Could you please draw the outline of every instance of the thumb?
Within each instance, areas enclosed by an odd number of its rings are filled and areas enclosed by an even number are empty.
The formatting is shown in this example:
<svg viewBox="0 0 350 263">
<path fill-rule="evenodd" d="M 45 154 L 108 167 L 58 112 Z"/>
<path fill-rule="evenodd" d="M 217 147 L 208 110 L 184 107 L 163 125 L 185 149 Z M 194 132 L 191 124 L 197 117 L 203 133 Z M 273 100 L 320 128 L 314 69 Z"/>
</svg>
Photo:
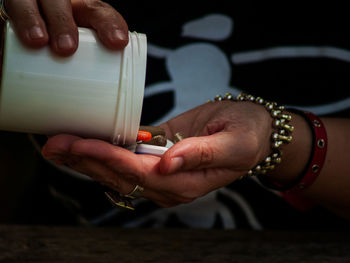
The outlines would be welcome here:
<svg viewBox="0 0 350 263">
<path fill-rule="evenodd" d="M 168 174 L 188 170 L 195 170 L 209 168 L 227 168 L 234 169 L 238 171 L 248 171 L 254 164 L 256 159 L 257 153 L 254 148 L 258 149 L 250 143 L 249 145 L 245 143 L 251 140 L 243 138 L 242 135 L 236 136 L 231 132 L 221 132 L 207 136 L 186 138 L 173 146 L 164 154 L 160 162 L 160 169 L 161 173 Z"/>
</svg>

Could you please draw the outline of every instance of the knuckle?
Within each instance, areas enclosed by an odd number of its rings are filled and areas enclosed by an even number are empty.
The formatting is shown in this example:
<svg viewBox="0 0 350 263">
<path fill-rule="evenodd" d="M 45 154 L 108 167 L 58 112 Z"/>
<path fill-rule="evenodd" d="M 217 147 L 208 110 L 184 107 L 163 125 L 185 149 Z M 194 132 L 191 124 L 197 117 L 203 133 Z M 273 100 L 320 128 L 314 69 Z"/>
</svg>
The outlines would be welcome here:
<svg viewBox="0 0 350 263">
<path fill-rule="evenodd" d="M 124 174 L 125 180 L 131 183 L 143 186 L 145 185 L 145 175 L 141 172 L 136 172 L 134 173 L 130 173 Z"/>
<path fill-rule="evenodd" d="M 87 9 L 87 10 L 92 11 L 94 11 L 100 9 L 107 9 L 112 7 L 107 3 L 99 0 L 84 0 L 83 3 Z"/>
<path fill-rule="evenodd" d="M 70 15 L 63 11 L 58 11 L 54 12 L 51 16 L 51 18 L 54 22 L 55 23 L 63 24 L 67 24 L 71 22 L 72 21 L 72 17 Z"/>
<path fill-rule="evenodd" d="M 199 161 L 198 165 L 199 167 L 208 165 L 214 161 L 214 150 L 210 147 L 209 146 L 207 142 L 203 141 L 199 144 L 198 148 L 199 154 Z"/>
<path fill-rule="evenodd" d="M 40 18 L 40 14 L 37 10 L 33 9 L 24 9 L 23 12 L 22 17 L 25 19 L 29 19 L 33 20 L 38 18 L 39 16 Z"/>
</svg>

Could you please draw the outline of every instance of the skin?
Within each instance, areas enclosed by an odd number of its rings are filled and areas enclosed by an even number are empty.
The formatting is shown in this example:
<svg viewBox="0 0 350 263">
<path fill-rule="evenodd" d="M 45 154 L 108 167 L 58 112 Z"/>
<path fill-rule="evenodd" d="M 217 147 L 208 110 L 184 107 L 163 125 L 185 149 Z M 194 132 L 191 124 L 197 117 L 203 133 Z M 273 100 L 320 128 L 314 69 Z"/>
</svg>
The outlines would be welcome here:
<svg viewBox="0 0 350 263">
<path fill-rule="evenodd" d="M 248 102 L 242 102 L 222 101 L 224 102 L 207 103 L 191 110 L 161 125 L 166 131 L 169 139 L 177 132 L 182 132 L 187 138 L 174 145 L 161 157 L 135 154 L 120 147 L 112 145 L 107 142 L 91 139 L 85 139 L 75 136 L 62 134 L 50 138 L 42 151 L 45 157 L 69 165 L 73 168 L 90 176 L 94 179 L 124 194 L 129 193 L 137 183 L 145 188 L 143 196 L 164 207 L 168 207 L 190 202 L 214 190 L 232 183 L 265 158 L 270 152 L 270 142 L 269 138 L 272 132 L 272 119 L 263 106 Z M 339 156 L 339 152 L 346 152 L 350 145 L 347 139 L 347 134 L 350 129 L 350 121 L 346 119 L 323 118 L 327 131 L 329 143 L 325 164 L 317 180 L 309 187 L 298 194 L 317 204 L 325 206 L 337 214 L 346 218 L 350 218 L 350 195 L 348 190 L 350 185 L 350 177 L 343 176 L 350 173 L 350 169 L 347 164 L 350 160 L 350 156 L 345 154 Z M 283 185 L 294 181 L 299 175 L 307 164 L 311 152 L 312 142 L 311 130 L 305 120 L 299 115 L 293 114 L 291 123 L 295 128 L 293 135 L 293 141 L 283 147 L 283 162 L 267 176 Z"/>
<path fill-rule="evenodd" d="M 124 48 L 128 42 L 128 27 L 122 16 L 113 8 L 109 5 L 99 0 L 4 0 L 5 11 L 9 15 L 9 19 L 16 31 L 23 44 L 31 48 L 41 48 L 49 45 L 52 51 L 59 56 L 69 56 L 74 54 L 78 47 L 78 35 L 77 26 L 82 27 L 86 27 L 94 29 L 102 43 L 109 49 L 116 50 Z M 11 221 L 13 216 L 12 212 L 16 209 L 19 200 L 33 176 L 30 171 L 35 171 L 35 157 L 31 151 L 26 152 L 22 157 L 11 154 L 12 149 L 7 141 L 6 132 L 1 139 L 0 159 L 1 165 L 0 188 L 0 205 L 2 208 L 0 221 L 5 222 Z M 18 183 L 5 175 L 20 174 L 27 174 L 22 178 L 17 178 Z M 28 170 L 19 166 L 18 163 L 25 163 Z M 0 18 L 0 26 L 3 26 L 4 21 Z M 24 145 L 26 140 L 17 143 Z"/>
<path fill-rule="evenodd" d="M 149 155 L 138 155 L 122 148 L 99 140 L 85 139 L 69 135 L 60 135 L 50 138 L 43 150 L 43 156 L 68 164 L 75 169 L 81 172 L 87 172 L 94 179 L 124 194 L 129 193 L 137 183 L 145 188 L 143 196 L 152 200 L 158 204 L 167 207 L 190 202 L 199 197 L 222 186 L 226 185 L 240 177 L 258 161 L 259 156 L 268 152 L 269 142 L 264 138 L 268 137 L 271 129 L 268 123 L 270 117 L 265 111 L 259 112 L 254 112 L 254 108 L 260 107 L 249 102 L 248 107 L 237 107 L 237 113 L 223 104 L 232 105 L 229 101 L 225 103 L 210 103 L 192 110 L 162 125 L 169 139 L 179 131 L 189 138 L 183 140 L 168 150 L 162 158 Z M 257 130 L 260 125 L 265 127 L 266 133 L 253 134 L 249 131 Z M 242 114 L 251 116 L 243 123 L 237 117 Z M 261 143 L 265 143 L 265 147 L 257 149 Z M 249 119 L 259 118 L 258 123 Z"/>
<path fill-rule="evenodd" d="M 69 56 L 73 54 L 78 47 L 78 31 L 77 26 L 86 27 L 96 30 L 98 37 L 105 46 L 110 49 L 122 49 L 128 44 L 128 26 L 120 14 L 108 4 L 98 0 L 33 0 L 7 0 L 5 3 L 6 10 L 20 39 L 26 46 L 34 48 L 40 48 L 49 45 L 53 52 L 61 56 Z"/>
<path fill-rule="evenodd" d="M 271 117 L 263 107 L 250 102 L 233 102 L 225 101 L 204 104 L 172 119 L 161 125 L 165 130 L 168 138 L 172 138 L 177 131 L 183 133 L 186 138 L 173 146 L 161 157 L 146 155 L 137 155 L 125 149 L 100 140 L 81 138 L 77 136 L 62 134 L 50 137 L 42 150 L 43 156 L 60 164 L 66 164 L 123 194 L 127 194 L 138 184 L 145 188 L 143 196 L 164 207 L 168 207 L 190 202 L 214 190 L 234 182 L 267 156 L 270 152 Z M 6 9 L 22 42 L 29 47 L 38 48 L 49 45 L 54 53 L 63 56 L 73 55 L 78 46 L 77 25 L 95 29 L 101 41 L 109 49 L 120 49 L 128 43 L 128 27 L 121 15 L 109 5 L 97 0 L 5 0 Z M 350 218 L 350 182 L 349 169 L 350 155 L 345 154 L 350 147 L 350 143 L 347 139 L 350 128 L 350 121 L 346 119 L 322 118 L 327 130 L 329 144 L 325 164 L 317 180 L 309 187 L 298 194 L 328 208 L 340 216 Z M 283 162 L 267 176 L 281 183 L 286 184 L 295 180 L 307 164 L 311 152 L 312 138 L 310 128 L 303 118 L 292 113 L 292 124 L 295 128 L 292 143 L 283 146 Z"/>
</svg>

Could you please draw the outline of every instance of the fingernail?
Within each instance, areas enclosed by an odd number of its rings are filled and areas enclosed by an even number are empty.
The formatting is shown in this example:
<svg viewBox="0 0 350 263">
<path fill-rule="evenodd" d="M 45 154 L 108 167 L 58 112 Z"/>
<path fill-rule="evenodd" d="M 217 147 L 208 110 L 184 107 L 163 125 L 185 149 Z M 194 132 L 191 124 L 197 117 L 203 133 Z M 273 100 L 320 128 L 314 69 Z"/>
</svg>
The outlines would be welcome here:
<svg viewBox="0 0 350 263">
<path fill-rule="evenodd" d="M 29 31 L 29 35 L 31 39 L 39 39 L 44 38 L 45 35 L 42 29 L 40 28 L 42 27 L 37 26 L 33 26 Z"/>
<path fill-rule="evenodd" d="M 168 173 L 174 173 L 180 170 L 183 165 L 184 161 L 182 157 L 175 157 L 173 158 L 172 158 L 168 169 Z"/>
<path fill-rule="evenodd" d="M 112 31 L 110 35 L 110 36 L 112 39 L 121 40 L 127 40 L 128 38 L 128 36 L 122 31 L 117 29 L 117 30 Z"/>
<path fill-rule="evenodd" d="M 59 49 L 70 49 L 74 48 L 75 42 L 72 36 L 68 34 L 63 34 L 58 36 L 57 45 Z"/>
</svg>

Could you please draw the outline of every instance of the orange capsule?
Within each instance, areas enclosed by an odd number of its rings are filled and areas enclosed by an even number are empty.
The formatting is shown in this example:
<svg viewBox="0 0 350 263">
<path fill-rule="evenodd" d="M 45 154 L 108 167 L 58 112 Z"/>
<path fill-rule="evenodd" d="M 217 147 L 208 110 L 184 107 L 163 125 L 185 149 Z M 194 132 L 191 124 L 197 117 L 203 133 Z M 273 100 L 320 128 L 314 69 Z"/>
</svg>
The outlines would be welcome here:
<svg viewBox="0 0 350 263">
<path fill-rule="evenodd" d="M 137 141 L 148 141 L 152 138 L 152 134 L 150 132 L 146 131 L 139 130 L 137 136 Z"/>
</svg>

